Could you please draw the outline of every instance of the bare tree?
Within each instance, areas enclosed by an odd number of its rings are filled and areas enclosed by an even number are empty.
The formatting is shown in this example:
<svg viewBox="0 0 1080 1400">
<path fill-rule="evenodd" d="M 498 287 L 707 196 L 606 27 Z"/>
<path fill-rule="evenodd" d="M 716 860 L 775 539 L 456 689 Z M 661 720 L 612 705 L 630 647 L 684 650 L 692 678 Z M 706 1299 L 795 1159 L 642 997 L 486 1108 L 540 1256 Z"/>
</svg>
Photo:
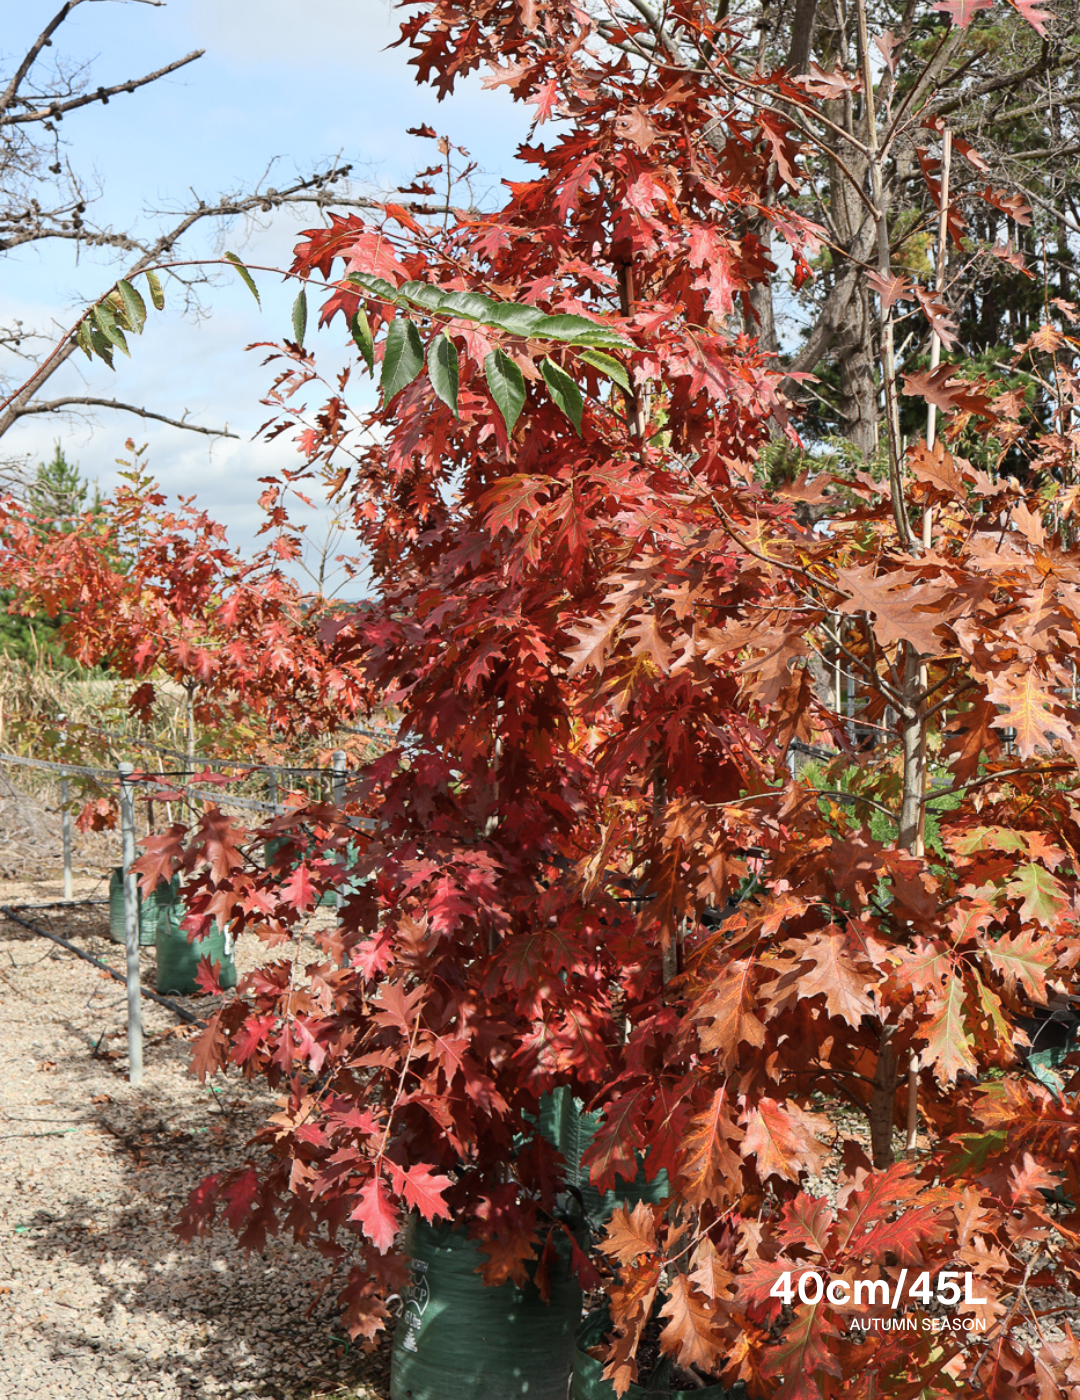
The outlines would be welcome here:
<svg viewBox="0 0 1080 1400">
<path fill-rule="evenodd" d="M 87 64 L 52 53 L 55 37 L 74 10 L 90 0 L 66 0 L 8 74 L 0 73 L 0 255 L 28 245 L 62 242 L 71 246 L 77 257 L 85 249 L 113 249 L 126 279 L 179 256 L 181 241 L 198 223 L 262 218 L 287 205 L 367 207 L 377 202 L 354 193 L 349 183 L 350 166 L 338 164 L 300 176 L 278 189 L 270 184 L 273 161 L 254 185 L 208 200 L 195 196 L 190 204 L 147 218 L 145 227 L 118 228 L 95 216 L 103 192 L 78 169 L 67 134 L 71 118 L 83 107 L 125 98 L 198 60 L 205 52 L 198 49 L 136 78 L 95 86 Z M 193 422 L 186 413 L 85 393 L 46 397 L 46 386 L 77 347 L 61 327 L 28 326 L 15 320 L 0 327 L 0 438 L 25 417 L 64 415 L 103 409 L 117 410 L 211 436 L 235 436 L 225 428 Z M 208 276 L 204 269 L 190 268 L 168 274 L 183 287 L 187 306 L 197 305 L 197 287 Z M 25 461 L 11 457 L 0 465 L 0 479 L 16 486 L 25 474 Z M 135 0 L 157 6 L 162 0 Z"/>
</svg>

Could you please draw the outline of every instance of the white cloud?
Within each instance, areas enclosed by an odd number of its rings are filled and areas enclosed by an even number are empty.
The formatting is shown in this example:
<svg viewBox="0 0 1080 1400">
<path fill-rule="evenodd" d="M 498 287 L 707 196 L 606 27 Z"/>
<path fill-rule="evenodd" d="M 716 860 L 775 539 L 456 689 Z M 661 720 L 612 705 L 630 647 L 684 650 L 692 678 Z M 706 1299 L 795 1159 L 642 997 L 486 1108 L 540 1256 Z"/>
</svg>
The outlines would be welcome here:
<svg viewBox="0 0 1080 1400">
<path fill-rule="evenodd" d="M 239 66 L 256 66 L 277 62 L 293 68 L 301 64 L 324 73 L 327 68 L 369 68 L 379 62 L 382 49 L 397 39 L 399 22 L 388 0 L 306 0 L 301 13 L 292 0 L 191 0 L 176 9 L 195 41 Z M 383 58 L 391 66 L 403 66 L 389 58 Z"/>
</svg>

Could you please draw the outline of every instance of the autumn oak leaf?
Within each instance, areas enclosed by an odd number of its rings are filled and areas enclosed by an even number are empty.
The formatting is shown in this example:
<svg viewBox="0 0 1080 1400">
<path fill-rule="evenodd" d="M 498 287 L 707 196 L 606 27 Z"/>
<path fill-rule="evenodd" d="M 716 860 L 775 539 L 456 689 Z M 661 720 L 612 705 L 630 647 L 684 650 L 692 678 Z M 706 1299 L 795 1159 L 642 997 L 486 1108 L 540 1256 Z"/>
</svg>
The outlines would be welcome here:
<svg viewBox="0 0 1080 1400">
<path fill-rule="evenodd" d="M 300 911 L 305 911 L 314 907 L 316 900 L 316 895 L 307 866 L 304 862 L 300 862 L 282 885 L 282 897 L 285 902 Z"/>
<path fill-rule="evenodd" d="M 370 1179 L 360 1191 L 357 1205 L 350 1215 L 350 1219 L 357 1221 L 365 1234 L 381 1253 L 386 1253 L 392 1246 L 399 1228 L 399 1215 L 391 1200 L 389 1190 L 380 1174 Z"/>
</svg>

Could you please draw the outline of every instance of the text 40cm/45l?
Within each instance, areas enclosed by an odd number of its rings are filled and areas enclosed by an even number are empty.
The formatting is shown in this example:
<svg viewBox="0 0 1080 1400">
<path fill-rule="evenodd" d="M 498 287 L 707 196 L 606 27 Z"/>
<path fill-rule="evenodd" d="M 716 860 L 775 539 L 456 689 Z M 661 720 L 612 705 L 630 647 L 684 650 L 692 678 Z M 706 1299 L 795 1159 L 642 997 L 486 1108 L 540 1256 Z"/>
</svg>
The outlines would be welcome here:
<svg viewBox="0 0 1080 1400">
<path fill-rule="evenodd" d="M 974 1295 L 974 1280 L 971 1272 L 940 1271 L 934 1279 L 929 1271 L 920 1272 L 905 1293 L 909 1269 L 904 1267 L 894 1285 L 883 1279 L 829 1279 L 814 1269 L 801 1272 L 793 1284 L 794 1271 L 786 1271 L 778 1277 L 770 1290 L 770 1296 L 778 1298 L 788 1306 L 797 1300 L 809 1306 L 824 1301 L 837 1306 L 870 1304 L 890 1305 L 895 1309 L 907 1302 L 916 1301 L 928 1307 L 934 1302 L 947 1306 L 984 1304 L 989 1300 Z"/>
</svg>

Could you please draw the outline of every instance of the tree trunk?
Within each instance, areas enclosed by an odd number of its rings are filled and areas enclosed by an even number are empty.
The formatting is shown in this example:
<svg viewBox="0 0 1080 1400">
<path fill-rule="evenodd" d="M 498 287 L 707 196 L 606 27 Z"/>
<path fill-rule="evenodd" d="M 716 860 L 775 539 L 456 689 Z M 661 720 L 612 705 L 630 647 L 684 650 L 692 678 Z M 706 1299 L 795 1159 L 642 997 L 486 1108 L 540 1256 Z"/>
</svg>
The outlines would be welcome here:
<svg viewBox="0 0 1080 1400">
<path fill-rule="evenodd" d="M 837 349 L 839 364 L 841 398 L 840 411 L 844 421 L 844 435 L 866 459 L 871 457 L 878 447 L 879 404 L 874 370 L 875 360 L 869 299 L 865 286 L 861 286 L 850 301 L 848 326 L 842 331 Z"/>
<path fill-rule="evenodd" d="M 894 1163 L 893 1138 L 895 1099 L 899 1076 L 896 1053 L 892 1043 L 896 1027 L 888 1025 L 881 1030 L 869 1115 L 873 1167 L 885 1170 Z"/>
</svg>

